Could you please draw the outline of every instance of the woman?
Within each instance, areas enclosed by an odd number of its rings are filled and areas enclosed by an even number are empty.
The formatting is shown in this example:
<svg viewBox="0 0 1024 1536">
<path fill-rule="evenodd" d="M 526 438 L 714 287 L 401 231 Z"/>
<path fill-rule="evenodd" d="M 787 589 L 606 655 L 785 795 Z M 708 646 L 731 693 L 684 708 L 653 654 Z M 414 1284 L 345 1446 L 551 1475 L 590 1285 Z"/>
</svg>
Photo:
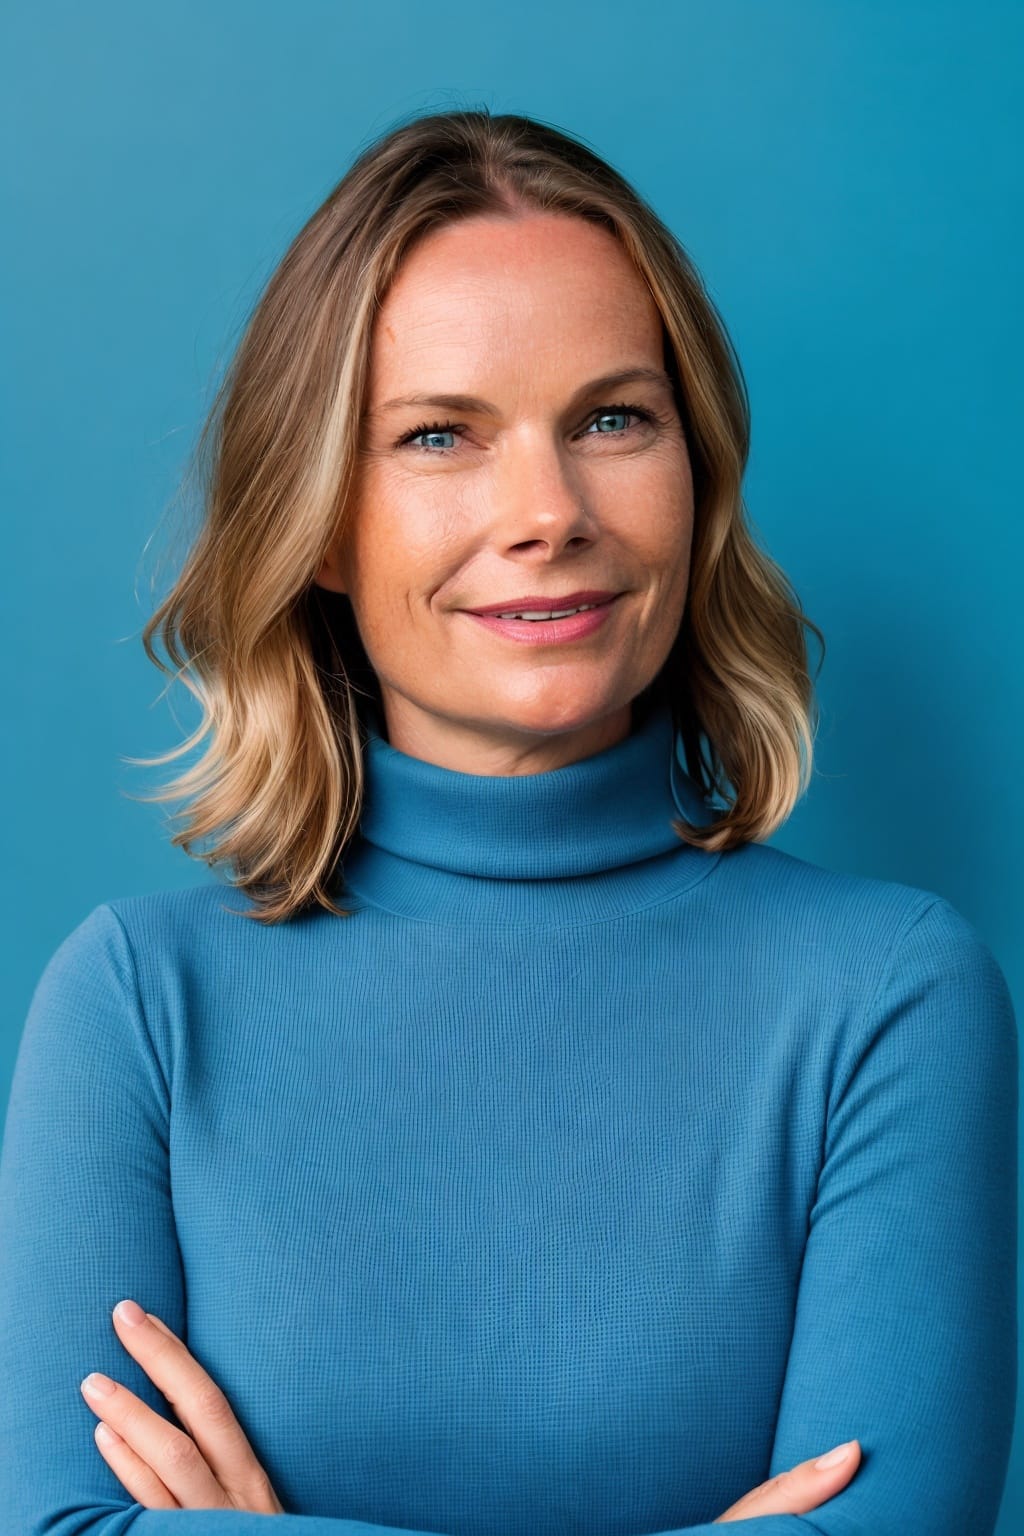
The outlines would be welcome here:
<svg viewBox="0 0 1024 1536">
<path fill-rule="evenodd" d="M 698 1534 L 756 1516 L 759 1531 L 979 1536 L 995 1527 L 1015 1405 L 1017 1029 L 1003 973 L 971 925 L 929 890 L 830 872 L 765 845 L 809 780 L 813 721 L 802 617 L 784 577 L 746 530 L 740 490 L 748 443 L 747 399 L 723 328 L 681 246 L 620 176 L 574 139 L 534 120 L 473 110 L 414 119 L 368 148 L 295 240 L 259 304 L 217 404 L 207 520 L 174 590 L 149 622 L 204 705 L 208 752 L 172 789 L 196 796 L 183 846 L 209 834 L 233 881 L 100 904 L 58 948 L 36 988 L 18 1057 L 1 1165 L 6 1531 L 248 1536 L 269 1512 L 310 1536 L 356 1532 Z"/>
</svg>

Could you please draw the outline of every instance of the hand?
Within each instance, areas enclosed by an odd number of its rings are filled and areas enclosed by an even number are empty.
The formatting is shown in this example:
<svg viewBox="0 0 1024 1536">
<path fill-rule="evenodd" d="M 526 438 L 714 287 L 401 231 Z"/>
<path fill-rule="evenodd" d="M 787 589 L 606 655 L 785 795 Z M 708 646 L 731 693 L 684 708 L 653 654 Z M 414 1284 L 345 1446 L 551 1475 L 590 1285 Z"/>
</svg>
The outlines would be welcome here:
<svg viewBox="0 0 1024 1536">
<path fill-rule="evenodd" d="M 815 1457 L 775 1476 L 744 1495 L 711 1523 L 730 1523 L 772 1514 L 803 1514 L 815 1509 L 830 1499 L 849 1482 L 860 1464 L 861 1449 L 858 1441 L 849 1442 L 849 1451 L 844 1460 L 825 1468 L 815 1468 Z"/>
<path fill-rule="evenodd" d="M 225 1394 L 189 1352 L 183 1342 L 154 1315 L 145 1313 L 132 1302 L 122 1302 L 112 1315 L 119 1340 L 164 1395 L 189 1433 L 182 1433 L 122 1385 L 113 1382 L 107 1395 L 87 1391 L 87 1383 L 108 1380 L 94 1372 L 80 1387 L 90 1408 L 101 1418 L 96 1428 L 96 1444 L 105 1460 L 132 1498 L 148 1509 L 227 1509 L 269 1514 L 286 1513 L 234 1415 Z M 115 1432 L 109 1441 L 104 1435 L 104 1427 Z"/>
</svg>

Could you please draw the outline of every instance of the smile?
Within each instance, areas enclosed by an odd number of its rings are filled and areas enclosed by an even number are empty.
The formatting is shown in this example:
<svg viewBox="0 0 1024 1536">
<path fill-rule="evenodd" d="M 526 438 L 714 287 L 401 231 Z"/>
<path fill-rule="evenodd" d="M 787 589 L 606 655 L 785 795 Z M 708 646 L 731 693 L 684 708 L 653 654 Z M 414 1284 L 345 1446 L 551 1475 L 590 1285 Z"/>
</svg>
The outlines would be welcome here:
<svg viewBox="0 0 1024 1536">
<path fill-rule="evenodd" d="M 524 644 L 559 644 L 586 638 L 596 633 L 603 627 L 622 594 L 599 605 L 585 606 L 562 617 L 542 618 L 508 617 L 467 612 L 467 616 L 498 635 Z"/>
</svg>

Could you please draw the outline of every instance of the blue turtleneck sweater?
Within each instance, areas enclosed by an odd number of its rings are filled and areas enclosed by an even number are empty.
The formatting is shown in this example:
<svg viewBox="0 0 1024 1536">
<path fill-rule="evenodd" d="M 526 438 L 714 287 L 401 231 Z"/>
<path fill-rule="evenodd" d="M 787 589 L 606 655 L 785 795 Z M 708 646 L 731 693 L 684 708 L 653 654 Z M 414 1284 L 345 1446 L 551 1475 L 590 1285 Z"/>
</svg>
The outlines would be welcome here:
<svg viewBox="0 0 1024 1536">
<path fill-rule="evenodd" d="M 36 986 L 17 1058 L 0 1166 L 0 1521 L 3 1536 L 263 1536 L 272 1517 L 282 1536 L 635 1536 L 655 1532 L 711 1536 L 717 1515 L 765 1478 L 856 1437 L 864 1458 L 850 1485 L 810 1514 L 757 1517 L 751 1536 L 987 1536 L 994 1528 L 1007 1469 L 1016 1393 L 1017 1029 L 1004 974 L 974 928 L 942 896 L 907 885 L 832 872 L 760 843 L 719 855 L 684 845 L 670 825 L 679 813 L 702 825 L 713 815 L 676 756 L 668 709 L 659 705 L 620 744 L 567 767 L 527 777 L 470 776 L 410 758 L 372 734 L 362 832 L 343 863 L 350 918 L 317 910 L 273 927 L 239 916 L 250 899 L 225 882 L 101 903 L 61 942 Z M 116 1337 L 110 1311 L 125 1296 L 164 1319 L 224 1390 L 288 1514 L 142 1509 L 100 1457 L 79 1383 L 93 1369 L 112 1376 L 175 1424 L 173 1410 Z"/>
</svg>

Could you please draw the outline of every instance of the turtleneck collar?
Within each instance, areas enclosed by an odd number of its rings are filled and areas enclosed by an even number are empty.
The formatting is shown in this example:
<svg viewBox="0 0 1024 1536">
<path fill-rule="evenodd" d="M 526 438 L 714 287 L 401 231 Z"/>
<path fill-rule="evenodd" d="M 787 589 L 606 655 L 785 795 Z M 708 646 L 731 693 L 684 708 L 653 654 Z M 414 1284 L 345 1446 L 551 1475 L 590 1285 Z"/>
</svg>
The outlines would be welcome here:
<svg viewBox="0 0 1024 1536">
<path fill-rule="evenodd" d="M 711 871 L 719 856 L 685 845 L 671 825 L 679 817 L 694 825 L 708 825 L 715 813 L 681 765 L 669 704 L 656 704 L 626 738 L 608 749 L 560 768 L 536 774 L 509 776 L 473 775 L 441 767 L 403 753 L 384 740 L 377 717 L 367 718 L 365 794 L 359 834 L 343 861 L 342 907 L 354 895 L 361 900 L 420 921 L 546 925 L 598 921 L 666 899 Z"/>
</svg>

